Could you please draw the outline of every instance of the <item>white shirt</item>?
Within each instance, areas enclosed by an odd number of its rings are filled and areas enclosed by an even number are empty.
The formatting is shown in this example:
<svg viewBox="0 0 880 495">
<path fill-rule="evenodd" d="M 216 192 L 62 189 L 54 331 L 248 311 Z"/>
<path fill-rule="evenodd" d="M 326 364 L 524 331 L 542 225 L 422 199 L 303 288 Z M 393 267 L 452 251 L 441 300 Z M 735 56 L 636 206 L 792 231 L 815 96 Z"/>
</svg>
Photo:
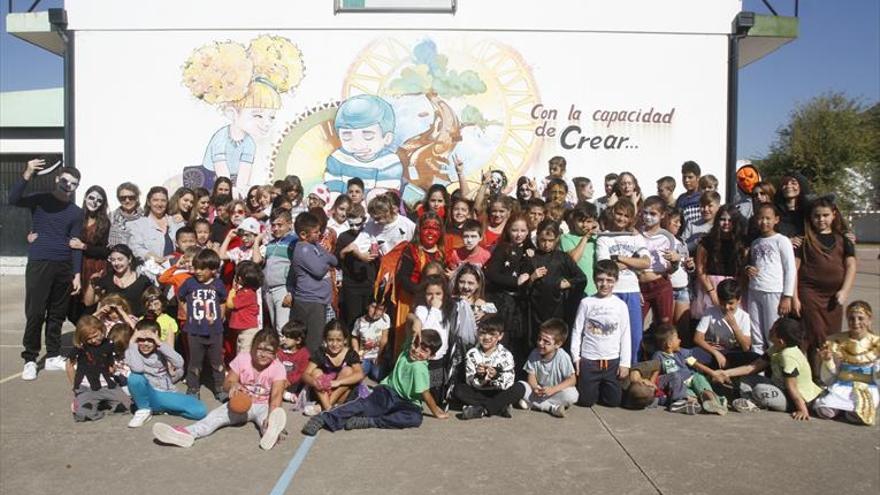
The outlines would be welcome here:
<svg viewBox="0 0 880 495">
<path fill-rule="evenodd" d="M 686 246 L 682 241 L 675 239 L 675 249 L 681 257 L 681 259 L 677 270 L 670 275 L 670 283 L 674 289 L 679 289 L 686 288 L 689 284 L 689 279 L 688 274 L 684 267 L 685 263 L 689 256 L 688 250 Z"/>
<path fill-rule="evenodd" d="M 581 358 L 592 360 L 611 360 L 619 358 L 621 366 L 629 367 L 631 359 L 631 347 L 629 314 L 627 306 L 622 300 L 611 295 L 603 298 L 594 296 L 586 297 L 581 301 L 574 324 L 570 347 L 571 355 L 575 361 Z"/>
<path fill-rule="evenodd" d="M 350 229 L 350 226 L 347 220 L 342 223 L 338 223 L 331 215 L 327 222 L 327 227 L 331 229 L 336 233 L 337 237 L 342 233 Z"/>
<path fill-rule="evenodd" d="M 796 280 L 795 258 L 792 244 L 786 236 L 777 233 L 767 237 L 760 237 L 752 242 L 750 250 L 750 264 L 758 269 L 758 273 L 756 277 L 750 279 L 750 290 L 774 293 L 781 293 L 785 296 L 792 296 Z"/>
<path fill-rule="evenodd" d="M 437 308 L 422 306 L 418 306 L 415 311 L 416 318 L 417 316 L 422 324 L 422 329 L 431 329 L 435 330 L 440 334 L 442 344 L 440 348 L 430 360 L 438 360 L 444 357 L 448 348 L 448 334 L 449 336 L 448 326 L 442 324 L 442 312 Z"/>
<path fill-rule="evenodd" d="M 648 255 L 644 237 L 640 234 L 623 234 L 603 233 L 597 238 L 596 250 L 597 260 L 608 260 L 613 255 L 624 257 L 642 257 Z M 640 289 L 636 273 L 632 269 L 620 269 L 619 277 L 614 289 L 614 293 L 639 293 Z"/>
<path fill-rule="evenodd" d="M 671 267 L 671 263 L 664 258 L 664 254 L 673 250 L 675 246 L 675 238 L 667 231 L 661 228 L 657 233 L 653 234 L 641 233 L 645 239 L 645 243 L 648 254 L 650 258 L 651 264 L 645 271 L 660 274 L 668 273 Z"/>
<path fill-rule="evenodd" d="M 696 331 L 705 335 L 706 342 L 719 347 L 725 350 L 738 349 L 739 345 L 737 341 L 732 328 L 724 319 L 724 314 L 716 305 L 708 309 L 706 314 L 700 320 L 697 326 Z M 734 319 L 741 332 L 747 336 L 751 335 L 750 318 L 749 314 L 741 308 L 737 307 L 734 314 Z"/>
<path fill-rule="evenodd" d="M 375 237 L 379 243 L 380 254 L 384 255 L 388 253 L 399 243 L 412 240 L 415 232 L 416 225 L 410 220 L 402 215 L 398 214 L 395 220 L 385 225 L 380 224 L 371 219 L 364 225 L 364 232 Z"/>
</svg>

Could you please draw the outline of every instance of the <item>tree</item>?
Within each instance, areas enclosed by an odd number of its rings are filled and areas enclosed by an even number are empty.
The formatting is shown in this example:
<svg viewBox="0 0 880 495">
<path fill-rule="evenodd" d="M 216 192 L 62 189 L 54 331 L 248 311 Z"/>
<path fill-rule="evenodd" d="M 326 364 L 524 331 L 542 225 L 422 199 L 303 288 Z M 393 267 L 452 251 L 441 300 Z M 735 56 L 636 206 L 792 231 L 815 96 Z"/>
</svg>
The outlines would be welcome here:
<svg viewBox="0 0 880 495">
<path fill-rule="evenodd" d="M 875 197 L 876 182 L 872 182 L 872 178 L 877 176 L 878 159 L 880 155 L 880 146 L 878 142 L 880 131 L 880 110 L 877 106 L 867 111 L 858 100 L 846 97 L 843 93 L 828 93 L 816 97 L 796 107 L 791 113 L 789 122 L 777 132 L 778 136 L 768 155 L 757 163 L 765 180 L 778 180 L 785 173 L 791 171 L 801 172 L 811 181 L 814 191 L 819 194 L 835 193 L 841 207 L 847 210 L 866 207 L 865 201 L 871 203 Z"/>
<path fill-rule="evenodd" d="M 448 60 L 445 55 L 438 53 L 436 44 L 429 39 L 419 43 L 414 47 L 412 57 L 413 65 L 402 68 L 399 77 L 389 82 L 389 93 L 396 96 L 409 95 L 422 95 L 426 97 L 434 110 L 434 121 L 428 130 L 410 138 L 399 147 L 398 154 L 404 167 L 407 181 L 426 190 L 436 178 L 449 182 L 449 177 L 443 169 L 449 162 L 449 155 L 457 143 L 461 141 L 461 128 L 471 125 L 482 127 L 501 123 L 486 119 L 476 107 L 466 105 L 460 118 L 445 100 L 484 93 L 488 88 L 477 72 L 470 70 L 456 71 L 448 68 Z M 411 175 L 409 168 L 414 168 L 418 174 Z"/>
</svg>

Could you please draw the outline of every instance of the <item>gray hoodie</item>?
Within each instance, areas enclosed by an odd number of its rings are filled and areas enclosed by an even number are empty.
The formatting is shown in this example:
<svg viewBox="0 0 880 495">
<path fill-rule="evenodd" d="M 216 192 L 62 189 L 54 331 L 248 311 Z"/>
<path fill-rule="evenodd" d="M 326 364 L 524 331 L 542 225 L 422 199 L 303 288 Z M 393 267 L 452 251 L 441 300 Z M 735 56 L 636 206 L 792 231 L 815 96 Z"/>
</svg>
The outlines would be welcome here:
<svg viewBox="0 0 880 495">
<path fill-rule="evenodd" d="M 180 380 L 184 373 L 184 360 L 174 349 L 165 343 L 161 343 L 153 353 L 145 356 L 138 349 L 136 344 L 130 345 L 126 352 L 126 363 L 130 369 L 131 373 L 143 374 L 154 389 L 161 391 L 175 391 L 174 383 Z M 169 363 L 173 368 L 173 374 L 169 372 L 168 367 Z"/>
</svg>

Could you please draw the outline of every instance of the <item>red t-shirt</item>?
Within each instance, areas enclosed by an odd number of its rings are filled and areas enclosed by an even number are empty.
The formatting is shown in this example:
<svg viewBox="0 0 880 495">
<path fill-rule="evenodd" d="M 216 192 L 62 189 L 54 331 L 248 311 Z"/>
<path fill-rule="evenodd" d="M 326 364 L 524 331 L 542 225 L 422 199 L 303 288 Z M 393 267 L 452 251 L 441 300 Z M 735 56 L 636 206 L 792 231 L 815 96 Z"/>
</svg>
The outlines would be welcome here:
<svg viewBox="0 0 880 495">
<path fill-rule="evenodd" d="M 473 252 L 469 253 L 466 248 L 462 247 L 451 251 L 447 265 L 451 268 L 456 268 L 464 262 L 470 263 L 482 268 L 487 263 L 491 256 L 491 253 L 480 245 L 477 245 Z"/>
<path fill-rule="evenodd" d="M 261 318 L 261 305 L 259 293 L 249 288 L 242 288 L 236 292 L 233 299 L 234 309 L 232 310 L 228 320 L 229 328 L 233 330 L 243 330 L 262 327 Z"/>
<path fill-rule="evenodd" d="M 299 384 L 302 376 L 309 363 L 310 354 L 307 347 L 303 347 L 293 352 L 278 348 L 277 355 L 285 369 L 288 383 L 290 386 Z"/>
</svg>

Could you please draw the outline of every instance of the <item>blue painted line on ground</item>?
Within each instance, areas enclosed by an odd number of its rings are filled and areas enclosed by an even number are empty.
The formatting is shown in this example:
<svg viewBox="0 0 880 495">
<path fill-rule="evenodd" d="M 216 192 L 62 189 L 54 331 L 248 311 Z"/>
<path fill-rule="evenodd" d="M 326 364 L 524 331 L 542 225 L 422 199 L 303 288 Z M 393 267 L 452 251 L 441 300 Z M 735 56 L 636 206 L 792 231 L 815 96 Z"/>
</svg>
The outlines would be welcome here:
<svg viewBox="0 0 880 495">
<path fill-rule="evenodd" d="M 288 489 L 294 477 L 315 441 L 318 435 L 307 437 L 303 440 L 295 454 L 269 494 L 271 495 L 283 495 Z"/>
</svg>

